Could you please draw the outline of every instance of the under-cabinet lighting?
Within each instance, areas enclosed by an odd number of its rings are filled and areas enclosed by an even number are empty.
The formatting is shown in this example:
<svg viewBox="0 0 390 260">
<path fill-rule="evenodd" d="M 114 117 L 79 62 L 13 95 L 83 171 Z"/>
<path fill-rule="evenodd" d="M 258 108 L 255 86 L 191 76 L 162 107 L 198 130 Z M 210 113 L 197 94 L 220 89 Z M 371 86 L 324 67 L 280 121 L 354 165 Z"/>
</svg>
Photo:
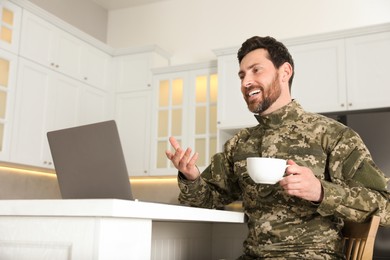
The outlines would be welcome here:
<svg viewBox="0 0 390 260">
<path fill-rule="evenodd" d="M 23 174 L 36 175 L 48 177 L 55 178 L 57 177 L 55 173 L 56 172 L 48 172 L 37 170 L 28 169 L 15 167 L 16 166 L 7 166 L 1 165 L 0 167 L 0 171 L 14 172 L 16 173 Z M 129 178 L 131 182 L 132 183 L 176 183 L 177 181 L 177 177 L 131 177 Z"/>
<path fill-rule="evenodd" d="M 20 173 L 25 174 L 39 175 L 48 177 L 52 177 L 56 178 L 56 174 L 47 172 L 40 171 L 38 170 L 33 170 L 20 168 L 8 166 L 0 166 L 0 170 L 5 171 Z"/>
</svg>

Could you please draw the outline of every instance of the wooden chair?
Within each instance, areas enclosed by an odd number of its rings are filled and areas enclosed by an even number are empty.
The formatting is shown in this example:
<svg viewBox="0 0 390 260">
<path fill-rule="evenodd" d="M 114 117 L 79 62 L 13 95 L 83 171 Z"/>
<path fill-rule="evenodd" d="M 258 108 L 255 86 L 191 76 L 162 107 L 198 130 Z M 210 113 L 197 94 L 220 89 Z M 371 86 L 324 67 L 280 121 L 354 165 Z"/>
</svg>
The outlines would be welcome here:
<svg viewBox="0 0 390 260">
<path fill-rule="evenodd" d="M 377 232 L 379 227 L 380 217 L 374 215 L 370 221 L 370 222 L 362 223 L 350 222 L 346 221 L 343 230 L 342 229 L 344 239 L 343 240 L 345 250 L 346 258 L 348 260 L 370 260 L 373 258 L 374 244 Z"/>
</svg>

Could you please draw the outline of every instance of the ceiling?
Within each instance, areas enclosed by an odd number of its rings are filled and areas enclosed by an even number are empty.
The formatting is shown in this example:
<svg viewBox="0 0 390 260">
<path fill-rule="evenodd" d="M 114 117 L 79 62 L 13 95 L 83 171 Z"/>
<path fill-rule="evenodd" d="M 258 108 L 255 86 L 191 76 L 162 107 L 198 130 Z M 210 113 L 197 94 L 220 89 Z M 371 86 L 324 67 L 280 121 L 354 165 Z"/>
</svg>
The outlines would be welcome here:
<svg viewBox="0 0 390 260">
<path fill-rule="evenodd" d="M 101 6 L 107 10 L 111 10 L 127 8 L 143 5 L 144 5 L 157 2 L 165 1 L 167 0 L 90 0 Z"/>
</svg>

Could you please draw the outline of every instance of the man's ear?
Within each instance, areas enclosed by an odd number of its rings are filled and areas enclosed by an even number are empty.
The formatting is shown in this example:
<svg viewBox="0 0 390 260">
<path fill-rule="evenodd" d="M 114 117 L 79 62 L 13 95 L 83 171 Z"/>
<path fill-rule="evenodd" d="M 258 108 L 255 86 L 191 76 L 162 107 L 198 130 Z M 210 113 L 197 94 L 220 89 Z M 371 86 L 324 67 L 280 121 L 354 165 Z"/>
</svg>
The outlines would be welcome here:
<svg viewBox="0 0 390 260">
<path fill-rule="evenodd" d="M 292 75 L 293 71 L 291 64 L 287 62 L 285 62 L 285 63 L 281 65 L 280 70 L 280 74 L 282 82 L 288 82 Z"/>
</svg>

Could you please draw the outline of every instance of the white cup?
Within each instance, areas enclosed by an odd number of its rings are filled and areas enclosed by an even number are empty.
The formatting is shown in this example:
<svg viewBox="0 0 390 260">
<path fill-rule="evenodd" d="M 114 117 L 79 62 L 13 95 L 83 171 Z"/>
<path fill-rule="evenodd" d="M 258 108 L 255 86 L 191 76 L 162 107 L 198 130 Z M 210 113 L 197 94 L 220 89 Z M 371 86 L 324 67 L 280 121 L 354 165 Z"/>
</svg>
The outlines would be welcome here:
<svg viewBox="0 0 390 260">
<path fill-rule="evenodd" d="M 289 165 L 286 164 L 286 160 L 282 159 L 274 158 L 254 157 L 250 157 L 246 159 L 247 163 L 247 170 L 249 175 L 255 183 L 270 184 L 275 184 L 283 178 L 286 169 Z"/>
</svg>

